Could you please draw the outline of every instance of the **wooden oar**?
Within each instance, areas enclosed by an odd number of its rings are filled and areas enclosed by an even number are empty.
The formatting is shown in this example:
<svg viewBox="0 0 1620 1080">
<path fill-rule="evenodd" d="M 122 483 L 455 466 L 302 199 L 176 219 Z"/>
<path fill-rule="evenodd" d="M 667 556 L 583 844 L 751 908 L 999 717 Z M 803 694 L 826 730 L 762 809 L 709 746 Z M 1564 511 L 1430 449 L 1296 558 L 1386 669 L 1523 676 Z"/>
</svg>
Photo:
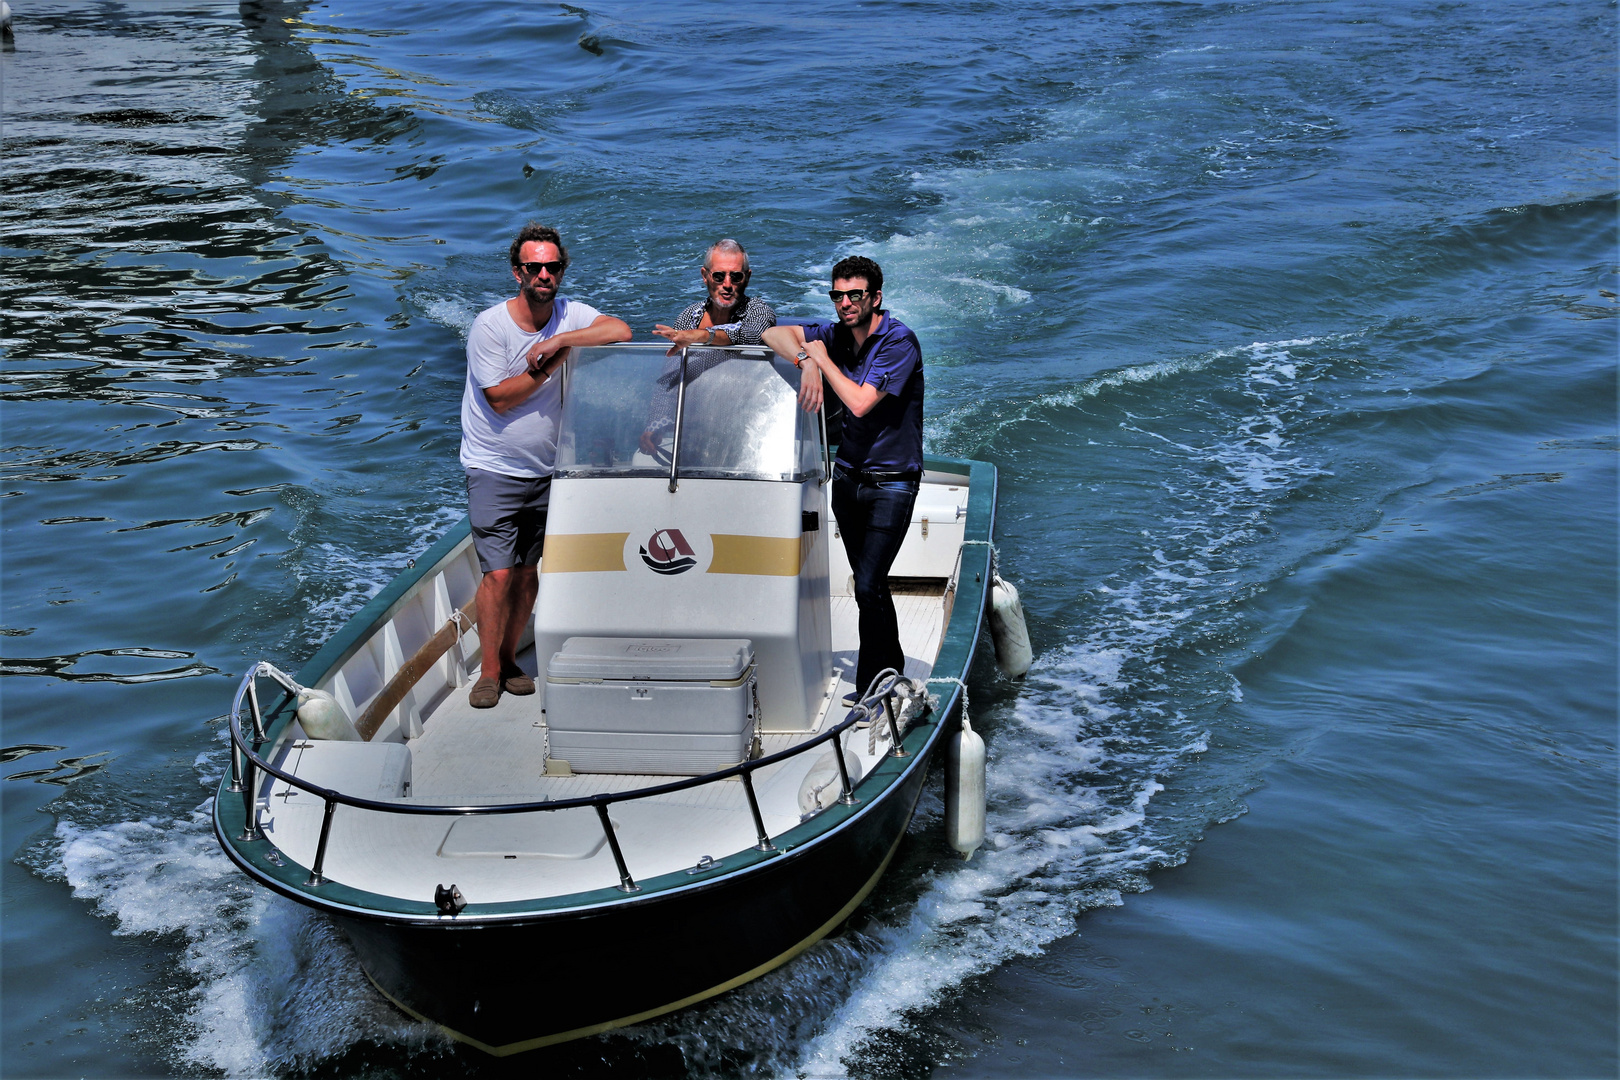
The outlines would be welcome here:
<svg viewBox="0 0 1620 1080">
<path fill-rule="evenodd" d="M 389 714 L 435 662 L 458 641 L 457 619 L 451 618 L 414 655 L 404 662 L 393 677 L 364 710 L 354 726 L 362 738 L 369 741 Z M 476 596 L 457 613 L 466 620 L 465 627 L 476 627 Z"/>
</svg>

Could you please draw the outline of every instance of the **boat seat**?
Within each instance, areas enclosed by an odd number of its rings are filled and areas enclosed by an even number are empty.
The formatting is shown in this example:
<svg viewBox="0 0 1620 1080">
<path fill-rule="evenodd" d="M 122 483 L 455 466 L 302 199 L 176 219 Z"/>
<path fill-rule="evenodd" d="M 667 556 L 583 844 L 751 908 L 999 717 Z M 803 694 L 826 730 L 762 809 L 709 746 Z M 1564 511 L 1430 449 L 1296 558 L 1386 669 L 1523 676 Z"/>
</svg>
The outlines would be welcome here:
<svg viewBox="0 0 1620 1080">
<path fill-rule="evenodd" d="M 331 741 L 299 739 L 289 746 L 282 768 L 301 779 L 324 788 L 359 797 L 373 799 L 396 799 L 408 794 L 411 778 L 411 751 L 405 744 L 388 742 Z"/>
</svg>

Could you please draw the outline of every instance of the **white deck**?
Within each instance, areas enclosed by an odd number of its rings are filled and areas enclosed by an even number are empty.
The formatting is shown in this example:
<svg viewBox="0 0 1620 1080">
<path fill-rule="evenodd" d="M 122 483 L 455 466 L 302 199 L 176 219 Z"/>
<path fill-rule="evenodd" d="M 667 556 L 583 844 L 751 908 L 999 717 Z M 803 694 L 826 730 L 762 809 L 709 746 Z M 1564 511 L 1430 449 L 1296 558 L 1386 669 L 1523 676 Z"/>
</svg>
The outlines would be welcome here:
<svg viewBox="0 0 1620 1080">
<path fill-rule="evenodd" d="M 431 902 L 437 884 L 456 884 L 470 903 L 493 903 L 567 894 L 619 884 L 619 877 L 594 808 L 461 818 L 375 813 L 340 805 L 335 812 L 324 869 L 328 879 L 376 893 Z M 400 802 L 472 805 L 563 799 L 665 784 L 676 777 L 615 775 L 545 776 L 546 732 L 537 697 L 504 696 L 493 710 L 472 710 L 461 687 L 422 707 L 422 735 L 409 740 L 412 774 L 410 794 Z M 720 859 L 753 846 L 756 838 L 743 784 L 735 779 L 658 797 L 615 804 L 609 812 L 630 873 L 638 880 L 694 866 L 705 855 Z M 304 866 L 312 865 L 322 816 L 322 800 L 277 781 L 263 806 L 262 825 L 273 844 Z M 944 619 L 944 596 L 897 592 L 895 599 L 908 677 L 927 678 L 938 652 Z M 766 830 L 774 837 L 799 823 L 799 785 L 822 752 L 811 751 L 753 774 Z M 852 596 L 832 596 L 832 640 L 839 681 L 826 700 L 836 721 L 846 714 L 839 702 L 851 689 L 856 639 L 856 609 Z M 882 740 L 871 757 L 868 730 L 846 732 L 844 745 L 866 774 L 888 747 Z M 785 749 L 810 735 L 766 733 L 762 748 L 767 755 Z M 538 674 L 532 650 L 519 660 L 531 674 Z M 815 729 L 824 730 L 830 710 L 825 705 Z"/>
</svg>

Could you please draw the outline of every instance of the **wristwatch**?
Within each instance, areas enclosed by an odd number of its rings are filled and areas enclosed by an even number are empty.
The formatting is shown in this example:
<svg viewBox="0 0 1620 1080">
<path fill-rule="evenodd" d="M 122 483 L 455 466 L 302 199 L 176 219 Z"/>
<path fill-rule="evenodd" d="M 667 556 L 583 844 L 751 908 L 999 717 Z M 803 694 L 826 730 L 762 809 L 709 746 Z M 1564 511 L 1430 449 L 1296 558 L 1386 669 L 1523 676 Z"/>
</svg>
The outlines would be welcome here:
<svg viewBox="0 0 1620 1080">
<path fill-rule="evenodd" d="M 810 358 L 805 348 L 801 347 L 798 351 L 795 358 L 795 364 L 796 368 L 801 368 L 803 363 Z"/>
<path fill-rule="evenodd" d="M 706 345 L 713 345 L 715 331 L 715 327 L 711 325 L 712 326 L 707 327 L 707 334 Z"/>
</svg>

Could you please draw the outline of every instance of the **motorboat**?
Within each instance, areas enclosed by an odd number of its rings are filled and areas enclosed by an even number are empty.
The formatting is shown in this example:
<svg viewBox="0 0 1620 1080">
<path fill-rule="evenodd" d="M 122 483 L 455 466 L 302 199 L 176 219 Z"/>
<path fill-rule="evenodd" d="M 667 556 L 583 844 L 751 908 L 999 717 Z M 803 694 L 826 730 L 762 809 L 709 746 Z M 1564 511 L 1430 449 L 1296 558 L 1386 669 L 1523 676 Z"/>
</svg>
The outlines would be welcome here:
<svg viewBox="0 0 1620 1080">
<path fill-rule="evenodd" d="M 935 750 L 957 722 L 991 591 L 997 472 L 989 463 L 929 456 L 909 531 L 890 576 L 907 662 L 867 687 L 852 686 L 858 640 L 853 581 L 829 504 L 831 457 L 823 415 L 798 408 L 796 367 L 761 348 L 682 349 L 632 343 L 574 349 L 562 369 L 564 399 L 536 610 L 519 659 L 538 691 L 474 710 L 466 698 L 482 654 L 473 600 L 481 575 L 465 519 L 382 590 L 292 676 L 262 660 L 242 675 L 229 714 L 232 762 L 213 802 L 214 829 L 227 856 L 258 884 L 326 915 L 343 931 L 374 987 L 401 1009 L 488 1053 L 502 1056 L 633 1024 L 724 993 L 784 964 L 845 923 L 877 884 L 905 838 Z"/>
</svg>

